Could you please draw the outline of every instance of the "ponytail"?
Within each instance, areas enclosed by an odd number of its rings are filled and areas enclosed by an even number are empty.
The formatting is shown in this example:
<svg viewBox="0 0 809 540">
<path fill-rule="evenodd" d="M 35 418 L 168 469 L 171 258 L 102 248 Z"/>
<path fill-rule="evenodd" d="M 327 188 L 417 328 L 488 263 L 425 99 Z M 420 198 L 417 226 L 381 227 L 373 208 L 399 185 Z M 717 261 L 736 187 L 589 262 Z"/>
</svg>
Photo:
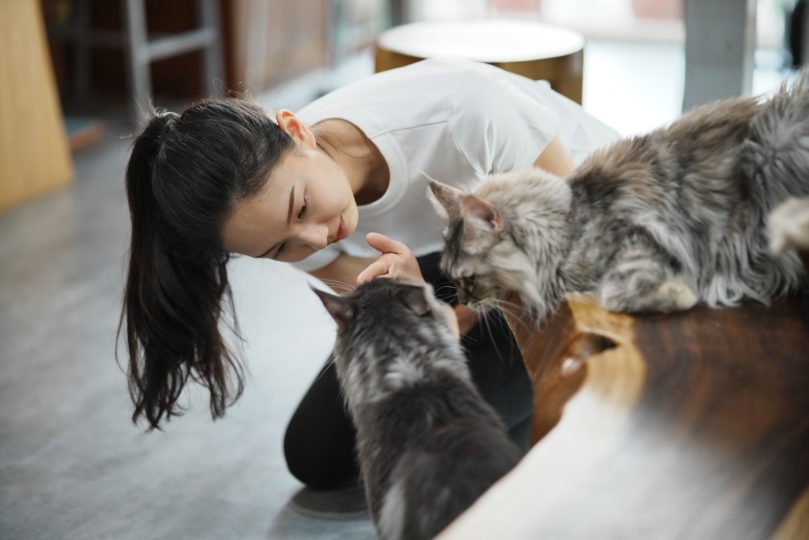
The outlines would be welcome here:
<svg viewBox="0 0 809 540">
<path fill-rule="evenodd" d="M 125 332 L 128 355 L 129 392 L 134 405 L 133 423 L 145 416 L 150 431 L 185 410 L 177 401 L 189 377 L 205 386 L 210 392 L 210 410 L 213 418 L 220 418 L 243 391 L 243 367 L 228 349 L 219 327 L 224 305 L 229 308 L 237 338 L 238 333 L 227 272 L 228 253 L 221 249 L 220 228 L 234 198 L 256 192 L 281 154 L 290 145 L 277 125 L 258 107 L 247 102 L 211 100 L 192 106 L 181 116 L 168 112 L 156 113 L 135 142 L 126 172 L 126 187 L 131 219 L 131 244 L 129 266 L 118 333 Z"/>
<path fill-rule="evenodd" d="M 129 268 L 124 298 L 121 323 L 125 328 L 128 357 L 129 392 L 134 404 L 133 423 L 144 415 L 150 429 L 159 428 L 161 422 L 181 413 L 183 409 L 178 403 L 179 396 L 189 377 L 193 377 L 210 390 L 210 410 L 214 418 L 223 416 L 230 397 L 237 399 L 243 390 L 242 369 L 226 348 L 218 324 L 223 295 L 232 303 L 226 272 L 227 256 L 209 257 L 202 261 L 181 260 L 173 249 L 167 225 L 163 220 L 153 187 L 155 162 L 160 152 L 163 139 L 179 116 L 165 111 L 156 115 L 135 142 L 126 174 L 126 187 L 131 216 L 132 234 Z M 228 388 L 228 369 L 236 374 L 235 393 Z"/>
</svg>

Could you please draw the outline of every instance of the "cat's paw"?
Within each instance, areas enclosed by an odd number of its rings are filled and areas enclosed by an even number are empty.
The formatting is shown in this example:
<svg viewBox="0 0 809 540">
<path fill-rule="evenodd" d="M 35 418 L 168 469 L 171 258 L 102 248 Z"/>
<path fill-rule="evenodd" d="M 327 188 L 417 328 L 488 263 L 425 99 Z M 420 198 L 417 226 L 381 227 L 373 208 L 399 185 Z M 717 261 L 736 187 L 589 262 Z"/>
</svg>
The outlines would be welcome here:
<svg viewBox="0 0 809 540">
<path fill-rule="evenodd" d="M 657 292 L 661 305 L 670 307 L 662 311 L 684 311 L 693 307 L 697 303 L 698 298 L 694 291 L 683 281 L 681 277 L 676 277 L 661 284 Z"/>
<path fill-rule="evenodd" d="M 793 198 L 782 203 L 771 212 L 768 218 L 768 231 L 770 239 L 770 250 L 775 254 L 781 254 L 787 249 L 795 247 L 801 249 L 809 250 L 809 198 L 797 199 Z"/>
<path fill-rule="evenodd" d="M 602 307 L 608 311 L 628 313 L 663 313 L 685 311 L 693 307 L 698 302 L 698 295 L 683 281 L 682 277 L 677 276 L 658 285 L 648 292 L 640 293 L 637 289 L 633 291 L 626 290 L 613 284 L 606 284 L 601 288 L 599 296 Z"/>
</svg>

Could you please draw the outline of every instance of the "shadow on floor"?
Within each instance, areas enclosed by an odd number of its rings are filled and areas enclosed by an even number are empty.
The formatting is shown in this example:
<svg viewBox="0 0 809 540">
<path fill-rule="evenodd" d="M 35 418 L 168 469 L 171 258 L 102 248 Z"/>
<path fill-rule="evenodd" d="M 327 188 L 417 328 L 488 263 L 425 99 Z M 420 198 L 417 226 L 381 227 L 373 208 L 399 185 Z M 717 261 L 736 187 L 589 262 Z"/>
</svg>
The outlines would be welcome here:
<svg viewBox="0 0 809 540">
<path fill-rule="evenodd" d="M 376 538 L 375 531 L 367 513 L 364 493 L 361 485 L 340 490 L 318 491 L 303 488 L 294 495 L 278 513 L 268 533 L 268 538 L 277 539 L 299 539 L 303 538 L 369 540 Z"/>
</svg>

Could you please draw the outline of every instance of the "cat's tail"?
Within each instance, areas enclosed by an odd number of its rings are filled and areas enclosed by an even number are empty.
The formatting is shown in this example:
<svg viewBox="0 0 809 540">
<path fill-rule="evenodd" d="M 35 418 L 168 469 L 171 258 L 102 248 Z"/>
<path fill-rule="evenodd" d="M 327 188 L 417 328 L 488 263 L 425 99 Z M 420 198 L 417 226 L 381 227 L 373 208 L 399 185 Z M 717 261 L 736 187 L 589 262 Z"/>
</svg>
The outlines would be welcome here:
<svg viewBox="0 0 809 540">
<path fill-rule="evenodd" d="M 809 195 L 809 65 L 800 71 L 792 82 L 785 81 L 777 92 L 768 100 L 762 103 L 760 109 L 751 120 L 749 136 L 745 143 L 744 156 L 744 165 L 751 179 L 761 188 L 760 194 L 765 200 L 761 201 L 763 208 L 770 209 L 789 197 L 801 197 Z"/>
</svg>

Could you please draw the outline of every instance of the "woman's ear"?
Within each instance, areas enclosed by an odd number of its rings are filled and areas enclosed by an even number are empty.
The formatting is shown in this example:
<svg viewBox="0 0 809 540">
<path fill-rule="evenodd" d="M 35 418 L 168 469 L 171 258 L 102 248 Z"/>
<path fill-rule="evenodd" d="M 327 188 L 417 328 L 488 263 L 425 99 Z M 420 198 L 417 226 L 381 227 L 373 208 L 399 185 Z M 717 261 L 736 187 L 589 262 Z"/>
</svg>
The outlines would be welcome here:
<svg viewBox="0 0 809 540">
<path fill-rule="evenodd" d="M 314 149 L 316 146 L 316 140 L 314 135 L 308 127 L 293 113 L 286 109 L 279 109 L 275 115 L 276 121 L 279 127 L 297 143 L 302 145 L 307 148 Z"/>
</svg>

